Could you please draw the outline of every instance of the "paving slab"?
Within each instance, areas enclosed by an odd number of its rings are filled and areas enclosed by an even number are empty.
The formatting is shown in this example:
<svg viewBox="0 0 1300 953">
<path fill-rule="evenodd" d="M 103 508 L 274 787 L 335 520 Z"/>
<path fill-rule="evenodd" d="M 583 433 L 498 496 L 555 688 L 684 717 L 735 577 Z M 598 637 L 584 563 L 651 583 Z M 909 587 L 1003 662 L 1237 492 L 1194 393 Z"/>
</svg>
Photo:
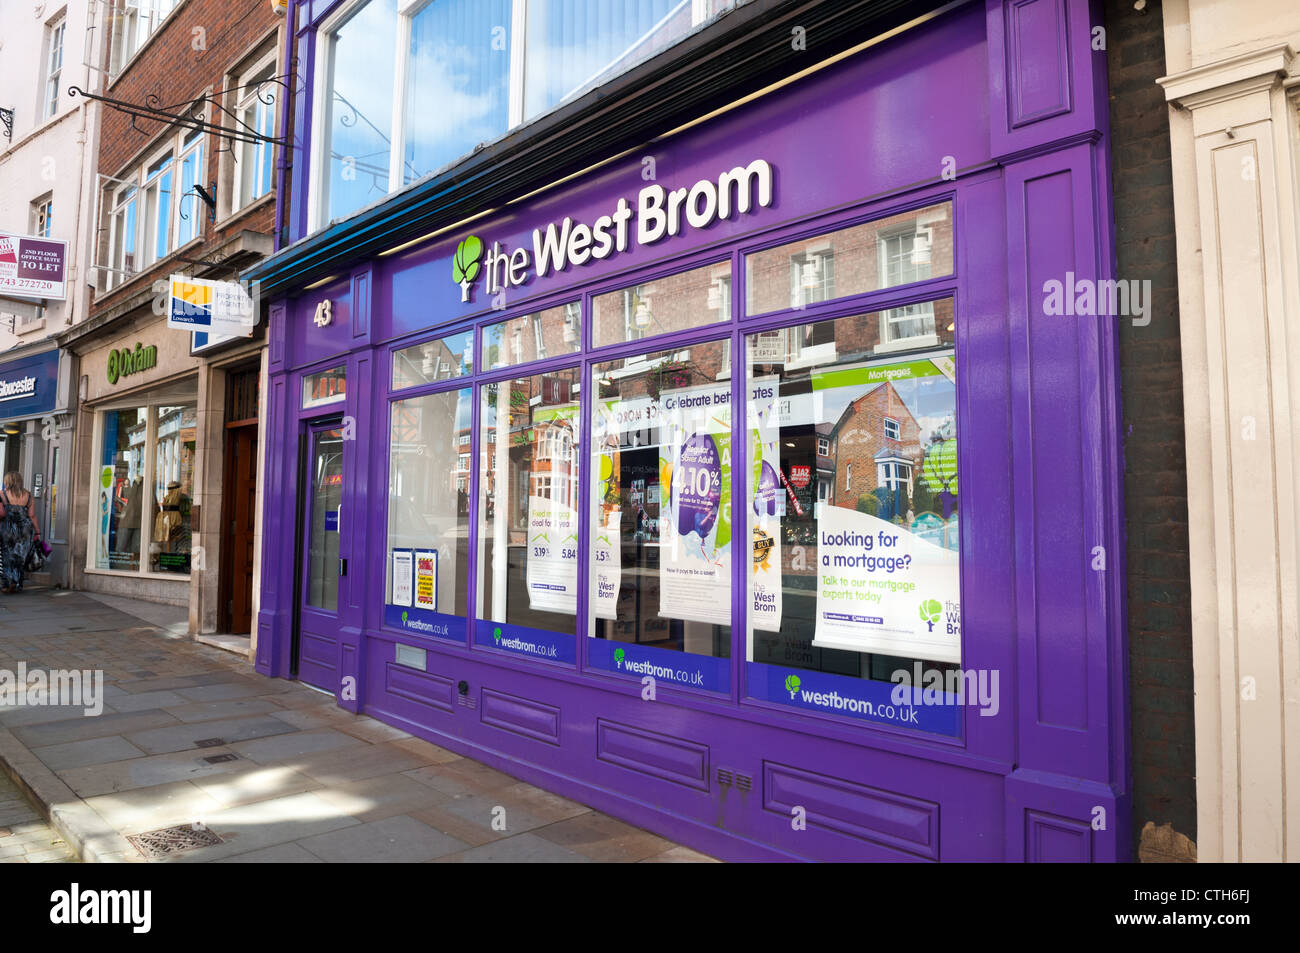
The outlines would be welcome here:
<svg viewBox="0 0 1300 953">
<path fill-rule="evenodd" d="M 394 727 L 338 707 L 333 698 L 289 680 L 261 678 L 243 658 L 187 638 L 183 632 L 149 623 L 174 611 L 146 609 L 132 615 L 132 600 L 117 599 L 105 606 L 80 593 L 49 591 L 0 607 L 0 668 L 87 669 L 104 673 L 104 715 L 88 718 L 81 707 L 0 708 L 0 776 L 16 779 L 12 791 L 0 786 L 0 863 L 83 860 L 114 863 L 515 862 L 688 862 L 709 859 Z M 125 836 L 196 821 L 206 824 L 223 842 L 158 859 L 144 857 Z"/>
</svg>

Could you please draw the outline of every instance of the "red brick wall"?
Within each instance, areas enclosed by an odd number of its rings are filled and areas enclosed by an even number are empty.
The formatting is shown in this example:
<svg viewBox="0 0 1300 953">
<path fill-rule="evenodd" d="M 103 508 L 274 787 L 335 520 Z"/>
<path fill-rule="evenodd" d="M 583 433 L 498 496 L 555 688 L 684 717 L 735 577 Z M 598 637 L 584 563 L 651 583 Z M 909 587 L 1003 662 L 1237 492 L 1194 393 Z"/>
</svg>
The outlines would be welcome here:
<svg viewBox="0 0 1300 953">
<path fill-rule="evenodd" d="M 158 103 L 170 105 L 190 102 L 206 93 L 218 94 L 230 82 L 229 75 L 283 23 L 265 0 L 187 0 L 141 49 L 104 94 L 123 102 L 146 104 L 154 96 Z M 133 118 L 110 108 L 103 108 L 97 171 L 117 178 L 137 167 L 141 160 L 179 130 L 155 120 Z M 247 211 L 215 228 L 206 205 L 195 202 L 202 224 L 203 243 L 185 257 L 202 258 L 213 248 L 243 229 L 270 235 L 274 228 L 274 200 L 254 204 Z M 94 308 L 103 309 L 141 290 L 151 279 L 169 274 L 174 263 L 164 259 L 139 276 L 95 297 Z M 229 144 L 209 134 L 204 137 L 204 167 L 200 180 L 206 189 L 218 177 L 218 149 L 229 149 Z M 204 120 L 229 127 L 235 120 L 210 104 L 203 108 Z M 101 221 L 99 262 L 107 261 L 108 222 L 106 213 Z M 226 196 L 218 195 L 218 223 L 222 209 Z M 280 56 L 282 45 L 278 36 L 271 40 Z M 275 74 L 285 72 L 280 65 Z"/>
<path fill-rule="evenodd" d="M 922 455 L 918 425 L 892 384 L 887 383 L 849 405 L 837 428 L 832 433 L 832 457 L 835 462 L 833 504 L 854 510 L 860 496 L 872 493 L 879 485 L 875 453 L 887 449 L 911 460 L 913 465 L 913 481 L 919 474 Z M 900 440 L 887 439 L 884 434 L 884 421 L 887 416 L 900 424 Z M 851 482 L 845 489 L 846 479 Z"/>
</svg>

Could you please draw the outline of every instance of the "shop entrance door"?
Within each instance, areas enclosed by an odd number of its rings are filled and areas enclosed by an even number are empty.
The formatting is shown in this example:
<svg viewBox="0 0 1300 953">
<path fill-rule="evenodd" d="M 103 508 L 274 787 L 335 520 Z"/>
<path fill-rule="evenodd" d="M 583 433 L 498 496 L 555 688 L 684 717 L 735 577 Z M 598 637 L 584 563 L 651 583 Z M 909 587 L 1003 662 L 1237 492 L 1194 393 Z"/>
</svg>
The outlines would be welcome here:
<svg viewBox="0 0 1300 953">
<path fill-rule="evenodd" d="M 226 425 L 226 465 L 222 511 L 226 534 L 221 542 L 222 559 L 219 586 L 219 626 L 222 632 L 247 633 L 252 629 L 253 561 L 256 511 L 258 425 L 240 422 Z"/>
<path fill-rule="evenodd" d="M 338 684 L 338 599 L 340 578 L 346 574 L 346 561 L 340 558 L 345 446 L 340 420 L 334 419 L 308 425 L 301 437 L 300 451 L 298 528 L 295 561 L 298 591 L 293 638 L 293 674 L 302 682 L 334 693 Z"/>
</svg>

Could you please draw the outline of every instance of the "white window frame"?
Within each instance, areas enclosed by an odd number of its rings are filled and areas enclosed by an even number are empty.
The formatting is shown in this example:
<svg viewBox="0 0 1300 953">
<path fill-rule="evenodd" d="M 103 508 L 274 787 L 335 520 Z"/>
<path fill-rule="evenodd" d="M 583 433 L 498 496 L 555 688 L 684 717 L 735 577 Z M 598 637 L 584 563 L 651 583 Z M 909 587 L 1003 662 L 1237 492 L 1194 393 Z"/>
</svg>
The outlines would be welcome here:
<svg viewBox="0 0 1300 953">
<path fill-rule="evenodd" d="M 176 232 L 173 227 L 177 197 L 177 170 L 175 142 L 169 141 L 164 148 L 160 149 L 141 165 L 141 187 L 140 192 L 145 208 L 149 205 L 151 192 L 155 193 L 154 205 L 147 220 L 140 219 L 145 226 L 137 237 L 144 242 L 139 247 L 140 271 L 147 270 L 170 255 L 175 249 Z M 168 205 L 165 216 L 161 212 L 159 199 L 162 193 L 162 178 L 169 170 L 172 176 L 167 199 Z M 163 254 L 158 256 L 157 227 L 161 220 L 168 229 Z M 158 170 L 151 175 L 149 170 L 156 166 Z"/>
<path fill-rule="evenodd" d="M 43 99 L 41 112 L 42 120 L 54 117 L 58 111 L 58 102 L 66 36 L 67 17 L 64 12 L 46 27 L 45 81 L 42 85 Z"/>
<path fill-rule="evenodd" d="M 831 452 L 830 438 L 825 436 L 818 436 L 818 445 L 817 443 L 818 454 L 822 456 L 829 456 Z"/>
<path fill-rule="evenodd" d="M 40 197 L 31 203 L 31 234 L 36 237 L 50 238 L 52 233 L 52 219 L 53 195 L 51 191 Z"/>
<path fill-rule="evenodd" d="M 234 126 L 247 134 L 250 125 L 258 135 L 277 136 L 278 111 L 276 104 L 284 89 L 276 83 L 270 83 L 277 90 L 274 103 L 268 105 L 259 95 L 262 85 L 275 78 L 278 59 L 274 36 L 269 49 L 239 73 L 231 75 L 228 110 L 237 118 Z M 268 142 L 235 142 L 230 152 L 228 163 L 230 170 L 226 192 L 230 196 L 227 215 L 233 215 L 275 191 L 274 166 L 275 145 Z M 252 194 L 245 195 L 242 171 L 244 162 L 253 162 L 255 167 L 252 179 Z M 263 163 L 271 168 L 272 176 L 267 191 L 259 194 L 257 190 L 262 178 Z M 257 120 L 259 113 L 264 113 L 264 119 L 269 119 L 269 129 L 263 131 Z M 257 77 L 269 71 L 267 78 L 258 82 Z M 252 120 L 247 114 L 251 111 Z"/>
<path fill-rule="evenodd" d="M 886 416 L 883 421 L 883 432 L 886 439 L 897 441 L 901 441 L 901 424 L 899 420 Z M 891 424 L 893 432 L 891 434 Z"/>
<path fill-rule="evenodd" d="M 175 195 L 173 214 L 174 216 L 171 251 L 204 237 L 203 218 L 208 212 L 208 206 L 196 193 L 192 195 L 182 191 L 184 180 L 183 172 L 186 159 L 192 155 L 197 155 L 197 165 L 194 185 L 205 185 L 207 156 L 205 147 L 206 135 L 200 132 L 186 145 L 186 139 L 196 131 L 192 130 L 181 134 L 175 154 L 173 188 Z M 182 221 L 193 221 L 194 234 L 181 241 Z"/>
<path fill-rule="evenodd" d="M 315 56 L 308 191 L 308 233 L 316 232 L 329 223 L 328 210 L 324 205 L 328 167 L 326 160 L 327 134 L 324 97 L 331 92 L 327 82 L 332 71 L 333 33 L 354 16 L 369 0 L 353 0 L 342 5 L 319 26 L 315 33 Z M 403 180 L 403 158 L 405 150 L 404 96 L 407 84 L 411 24 L 424 8 L 437 0 L 398 0 L 398 19 L 395 41 L 388 185 L 385 197 L 407 187 Z M 582 86 L 545 111 L 526 116 L 525 88 L 528 0 L 513 0 L 511 8 L 507 124 L 501 135 L 506 135 L 527 121 L 535 121 L 589 88 Z M 710 9 L 715 5 L 707 0 L 690 0 L 692 29 L 717 15 Z M 735 4 L 718 4 L 719 13 Z M 609 75 L 607 81 L 622 73 Z"/>
<path fill-rule="evenodd" d="M 116 23 L 111 40 L 112 50 L 110 65 L 110 76 L 117 77 L 168 18 L 186 0 L 119 0 L 120 6 L 116 5 L 112 12 Z"/>
<path fill-rule="evenodd" d="M 939 340 L 935 326 L 934 302 L 925 302 L 880 311 L 880 342 L 873 350 L 878 353 L 938 346 Z M 921 273 L 900 281 L 890 281 L 890 244 L 912 236 L 915 243 L 915 235 L 922 230 L 932 234 L 932 230 L 918 220 L 880 233 L 877 242 L 879 258 L 878 284 L 881 289 L 901 286 L 930 278 L 930 267 L 918 269 Z M 902 335 L 898 333 L 898 325 L 919 319 L 931 329 L 918 335 Z"/>
<path fill-rule="evenodd" d="M 834 282 L 834 259 L 833 248 L 828 240 L 815 245 L 807 247 L 790 256 L 790 271 L 791 309 L 801 309 L 813 304 L 829 301 L 835 299 Z M 803 272 L 805 265 L 814 264 L 819 275 L 819 284 L 814 288 L 806 288 L 803 284 Z"/>
<path fill-rule="evenodd" d="M 877 486 L 894 491 L 898 489 L 900 485 L 906 485 L 909 500 L 913 494 L 914 478 L 914 470 L 912 462 L 902 457 L 890 457 L 877 461 Z"/>
</svg>

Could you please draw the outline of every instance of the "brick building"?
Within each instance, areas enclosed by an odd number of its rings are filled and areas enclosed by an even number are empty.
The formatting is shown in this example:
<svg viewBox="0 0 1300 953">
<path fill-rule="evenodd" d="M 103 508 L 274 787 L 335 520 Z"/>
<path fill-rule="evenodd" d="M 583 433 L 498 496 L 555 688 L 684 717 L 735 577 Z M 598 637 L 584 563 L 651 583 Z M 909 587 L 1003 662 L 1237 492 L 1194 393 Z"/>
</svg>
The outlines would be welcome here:
<svg viewBox="0 0 1300 953">
<path fill-rule="evenodd" d="M 915 483 L 920 474 L 923 452 L 918 424 L 892 383 L 885 382 L 847 405 L 831 431 L 831 456 L 834 460 L 831 504 L 855 510 L 867 496 L 876 495 L 875 514 L 884 520 L 906 515 Z M 882 489 L 889 492 L 877 494 Z"/>
<path fill-rule="evenodd" d="M 277 137 L 286 134 L 282 117 L 284 60 L 283 21 L 264 0 L 162 0 L 146 5 L 118 1 L 106 19 L 100 135 L 95 182 L 96 225 L 91 246 L 93 294 L 88 319 L 59 335 L 59 343 L 80 362 L 80 388 L 71 518 L 73 586 L 190 607 L 190 633 L 249 635 L 257 604 L 258 512 L 265 336 L 260 324 L 248 339 L 167 328 L 169 276 L 229 281 L 275 248 Z M 324 404 L 341 396 L 342 379 L 329 378 L 329 387 L 320 382 L 303 398 Z"/>
</svg>

